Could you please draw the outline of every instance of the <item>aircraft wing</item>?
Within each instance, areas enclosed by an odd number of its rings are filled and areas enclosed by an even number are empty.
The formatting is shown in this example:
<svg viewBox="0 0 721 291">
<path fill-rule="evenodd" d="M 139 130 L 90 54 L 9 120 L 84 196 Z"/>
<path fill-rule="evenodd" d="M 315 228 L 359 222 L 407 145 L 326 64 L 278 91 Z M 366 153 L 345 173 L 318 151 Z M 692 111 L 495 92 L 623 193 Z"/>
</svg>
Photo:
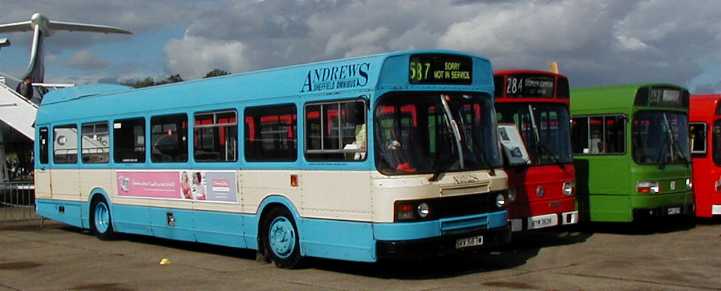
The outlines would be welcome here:
<svg viewBox="0 0 721 291">
<path fill-rule="evenodd" d="M 50 21 L 47 27 L 51 30 L 74 31 L 97 32 L 106 33 L 133 34 L 131 32 L 120 28 L 109 26 L 101 25 L 97 25 L 78 23 L 58 21 Z M 0 33 L 2 29 L 0 25 Z"/>
<path fill-rule="evenodd" d="M 33 31 L 33 29 L 31 26 L 31 21 L 22 21 L 24 22 L 20 22 L 5 24 L 0 24 L 0 32 L 16 32 Z"/>
</svg>

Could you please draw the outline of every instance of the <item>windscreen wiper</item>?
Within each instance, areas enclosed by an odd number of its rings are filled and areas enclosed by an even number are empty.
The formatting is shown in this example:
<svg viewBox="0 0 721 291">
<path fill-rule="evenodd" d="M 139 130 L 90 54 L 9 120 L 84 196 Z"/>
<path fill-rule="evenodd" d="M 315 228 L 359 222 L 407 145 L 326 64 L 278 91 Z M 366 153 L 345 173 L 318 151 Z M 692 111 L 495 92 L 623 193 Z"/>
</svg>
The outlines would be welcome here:
<svg viewBox="0 0 721 291">
<path fill-rule="evenodd" d="M 465 149 L 469 149 L 469 153 L 473 153 L 475 158 L 474 159 L 475 161 L 481 165 L 485 165 L 488 168 L 490 177 L 491 176 L 495 176 L 495 170 L 488 162 L 487 152 L 483 149 L 481 148 L 476 150 L 481 153 L 480 154 L 480 158 L 477 153 L 466 144 L 463 144 Z M 459 120 L 460 126 L 460 128 L 465 128 L 465 125 L 462 113 L 461 111 Z M 467 137 L 465 138 L 469 138 L 471 137 Z M 475 142 L 474 145 L 476 144 Z"/>
<path fill-rule="evenodd" d="M 666 116 L 664 112 L 663 114 L 663 122 L 662 126 L 666 128 L 666 132 L 669 133 L 666 137 L 668 141 L 662 143 L 662 147 L 657 156 L 657 160 L 659 163 L 658 169 L 664 169 L 667 163 L 666 154 L 666 148 L 669 147 L 673 147 L 672 144 L 673 143 L 672 134 L 670 134 L 670 126 Z M 673 155 L 673 149 L 671 148 L 670 151 L 671 155 Z M 669 160 L 671 159 L 669 156 Z"/>
<path fill-rule="evenodd" d="M 551 150 L 549 149 L 545 143 L 538 139 L 536 145 L 539 150 L 540 148 L 539 152 L 542 151 L 546 153 L 553 161 L 553 163 L 558 165 L 561 167 L 565 167 L 565 164 L 561 161 L 559 156 Z"/>
<path fill-rule="evenodd" d="M 685 156 L 681 150 L 681 146 L 678 143 L 678 139 L 674 138 L 673 133 L 670 126 L 670 122 L 668 120 L 666 113 L 664 113 L 664 119 L 667 126 L 670 142 L 670 149 L 672 153 L 672 157 L 674 153 L 675 154 L 683 161 L 686 166 L 687 167 L 688 167 L 690 163 L 689 159 Z"/>
<path fill-rule="evenodd" d="M 443 111 L 444 113 L 442 119 L 444 124 L 450 131 L 454 133 L 454 141 L 458 150 L 460 150 L 460 146 L 458 140 L 455 136 L 455 132 L 453 132 L 453 127 L 451 121 L 453 120 L 451 116 L 449 119 L 448 111 L 446 111 L 447 105 L 444 98 L 444 95 L 440 94 L 439 97 L 441 101 L 439 105 L 444 108 Z M 433 182 L 437 181 L 444 170 L 447 170 L 440 165 L 445 164 L 440 158 L 440 150 L 436 148 L 436 155 L 434 159 L 434 171 L 432 177 L 430 177 L 428 181 Z M 439 134 L 445 138 L 448 135 L 444 134 Z M 462 152 L 459 151 L 459 157 L 462 157 Z"/>
<path fill-rule="evenodd" d="M 459 164 L 461 169 L 465 169 L 463 149 L 462 146 L 462 141 L 460 131 L 458 125 L 456 121 L 453 117 L 449 106 L 447 102 L 444 97 L 447 95 L 440 95 L 439 98 L 440 98 L 444 113 L 448 122 L 449 127 L 453 134 L 455 141 L 456 147 L 458 152 Z"/>
<path fill-rule="evenodd" d="M 531 121 L 531 124 L 536 141 L 536 148 L 545 151 L 551 158 L 554 162 L 562 167 L 566 166 L 562 162 L 561 164 L 560 158 L 543 143 L 540 137 L 540 133 L 537 126 L 534 113 L 533 106 L 530 104 L 528 104 L 528 109 Z"/>
</svg>

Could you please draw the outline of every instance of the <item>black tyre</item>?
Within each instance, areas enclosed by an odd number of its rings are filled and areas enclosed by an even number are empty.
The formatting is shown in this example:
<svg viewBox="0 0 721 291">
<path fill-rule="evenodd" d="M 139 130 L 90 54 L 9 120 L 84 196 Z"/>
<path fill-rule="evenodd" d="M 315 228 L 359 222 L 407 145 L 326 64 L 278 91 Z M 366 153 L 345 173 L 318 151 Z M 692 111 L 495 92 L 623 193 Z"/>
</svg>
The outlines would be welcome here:
<svg viewBox="0 0 721 291">
<path fill-rule="evenodd" d="M 104 198 L 98 197 L 93 199 L 90 210 L 89 218 L 90 228 L 92 233 L 102 240 L 112 240 L 115 236 L 114 230 L 112 224 L 112 219 L 109 205 Z"/>
<path fill-rule="evenodd" d="M 302 258 L 300 254 L 300 250 L 299 237 L 296 225 L 292 215 L 286 208 L 274 208 L 263 217 L 261 239 L 265 256 L 272 261 L 280 268 L 294 268 L 298 266 Z"/>
</svg>

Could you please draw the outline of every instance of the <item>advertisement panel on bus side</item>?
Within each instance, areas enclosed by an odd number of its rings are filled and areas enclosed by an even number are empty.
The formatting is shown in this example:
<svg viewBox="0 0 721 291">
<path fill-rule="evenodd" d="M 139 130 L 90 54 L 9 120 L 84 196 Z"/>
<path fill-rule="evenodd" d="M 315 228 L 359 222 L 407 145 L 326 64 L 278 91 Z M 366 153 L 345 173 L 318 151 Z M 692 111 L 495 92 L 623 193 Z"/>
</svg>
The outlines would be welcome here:
<svg viewBox="0 0 721 291">
<path fill-rule="evenodd" d="M 237 196 L 237 186 L 235 173 L 231 171 L 184 171 L 117 171 L 117 195 L 128 197 L 166 199 L 179 199 L 186 200 L 234 203 L 238 201 Z"/>
</svg>

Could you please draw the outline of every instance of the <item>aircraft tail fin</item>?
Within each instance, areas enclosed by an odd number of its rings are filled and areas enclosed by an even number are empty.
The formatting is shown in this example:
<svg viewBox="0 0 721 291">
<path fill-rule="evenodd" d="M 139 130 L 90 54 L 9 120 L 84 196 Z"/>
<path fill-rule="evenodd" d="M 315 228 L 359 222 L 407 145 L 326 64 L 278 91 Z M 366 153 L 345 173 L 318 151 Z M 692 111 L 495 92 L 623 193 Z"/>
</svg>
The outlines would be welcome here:
<svg viewBox="0 0 721 291">
<path fill-rule="evenodd" d="M 73 31 L 94 32 L 107 33 L 128 34 L 132 34 L 131 32 L 123 29 L 111 26 L 99 25 L 87 24 L 70 22 L 58 21 L 54 21 L 50 20 L 48 26 L 50 30 L 59 31 Z"/>
<path fill-rule="evenodd" d="M 31 57 L 25 74 L 21 77 L 24 79 L 30 77 L 34 83 L 44 83 L 44 55 L 43 51 L 44 47 L 44 40 L 43 33 L 39 27 L 35 27 L 31 52 Z"/>
<path fill-rule="evenodd" d="M 33 29 L 31 25 L 31 21 L 22 21 L 24 22 L 20 22 L 5 24 L 0 24 L 0 32 L 4 33 L 9 32 L 19 32 L 32 31 Z"/>
</svg>

